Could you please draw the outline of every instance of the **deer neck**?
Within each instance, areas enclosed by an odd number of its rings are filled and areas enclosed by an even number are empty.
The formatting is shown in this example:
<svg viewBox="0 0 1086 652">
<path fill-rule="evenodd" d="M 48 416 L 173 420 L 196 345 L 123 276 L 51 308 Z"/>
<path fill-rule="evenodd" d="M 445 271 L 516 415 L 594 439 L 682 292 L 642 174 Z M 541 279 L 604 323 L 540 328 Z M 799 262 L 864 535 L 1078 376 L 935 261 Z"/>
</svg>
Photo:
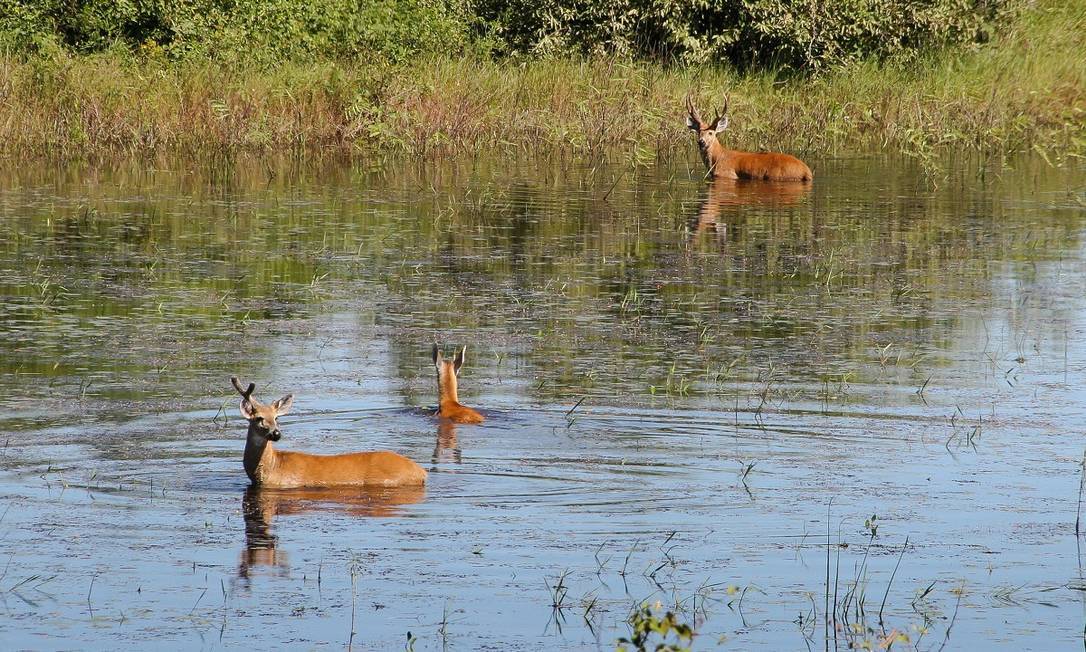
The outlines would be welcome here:
<svg viewBox="0 0 1086 652">
<path fill-rule="evenodd" d="M 714 138 L 707 149 L 701 151 L 703 161 L 707 168 L 710 176 L 720 176 L 720 173 L 731 168 L 730 158 L 731 160 L 732 151 L 725 148 L 718 139 Z"/>
<path fill-rule="evenodd" d="M 256 433 L 254 426 L 250 426 L 243 458 L 245 470 L 251 481 L 255 484 L 263 483 L 278 465 L 278 455 L 273 446 L 267 438 Z"/>
<path fill-rule="evenodd" d="M 459 405 L 457 389 L 457 379 L 455 373 L 449 372 L 444 372 L 439 374 L 438 382 L 439 388 L 439 407 L 442 408 L 455 406 Z"/>
</svg>

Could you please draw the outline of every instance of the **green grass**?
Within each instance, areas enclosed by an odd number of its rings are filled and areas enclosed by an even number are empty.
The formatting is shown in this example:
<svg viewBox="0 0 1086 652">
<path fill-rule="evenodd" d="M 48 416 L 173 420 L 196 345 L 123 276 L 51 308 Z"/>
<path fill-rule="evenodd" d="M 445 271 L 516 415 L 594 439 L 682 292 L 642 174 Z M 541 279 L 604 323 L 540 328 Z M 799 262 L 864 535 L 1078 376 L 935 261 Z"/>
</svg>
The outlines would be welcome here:
<svg viewBox="0 0 1086 652">
<path fill-rule="evenodd" d="M 730 94 L 732 124 L 726 143 L 736 148 L 783 149 L 807 155 L 889 148 L 934 161 L 948 148 L 998 154 L 1035 149 L 1056 163 L 1086 151 L 1086 1 L 1041 0 L 1018 17 L 993 42 L 971 49 L 933 53 L 924 61 L 904 67 L 865 63 L 807 78 L 784 78 L 771 71 L 740 74 L 726 68 L 704 69 L 602 60 L 491 61 L 476 58 L 417 60 L 408 65 L 286 64 L 271 68 L 171 61 L 116 52 L 83 56 L 55 54 L 50 59 L 0 59 L 0 157 L 78 157 L 121 154 L 200 155 L 249 151 L 296 151 L 308 155 L 359 155 L 388 151 L 416 155 L 456 154 L 486 148 L 523 153 L 561 148 L 581 153 L 617 152 L 639 164 L 690 144 L 683 122 L 683 100 L 689 92 L 706 108 Z"/>
</svg>

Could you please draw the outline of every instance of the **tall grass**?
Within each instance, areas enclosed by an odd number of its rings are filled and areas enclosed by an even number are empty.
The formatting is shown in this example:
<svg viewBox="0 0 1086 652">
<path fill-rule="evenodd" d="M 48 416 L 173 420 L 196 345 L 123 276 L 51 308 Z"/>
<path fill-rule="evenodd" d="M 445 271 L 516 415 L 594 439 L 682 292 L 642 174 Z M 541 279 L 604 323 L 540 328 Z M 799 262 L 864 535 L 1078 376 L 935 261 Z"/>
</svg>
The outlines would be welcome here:
<svg viewBox="0 0 1086 652">
<path fill-rule="evenodd" d="M 308 153 L 363 154 L 380 150 L 426 155 L 494 148 L 523 152 L 541 148 L 567 148 L 579 152 L 620 151 L 637 162 L 689 144 L 682 117 L 683 98 L 690 92 L 705 107 L 731 95 L 732 126 L 725 142 L 740 148 L 780 148 L 810 154 L 889 147 L 927 158 L 948 147 L 1003 153 L 1035 148 L 1054 158 L 1086 154 L 1086 1 L 1041 0 L 990 43 L 967 50 L 936 52 L 920 63 L 896 66 L 862 63 L 811 77 L 783 77 L 772 71 L 740 74 L 726 68 L 670 68 L 658 64 L 595 60 L 496 61 L 476 58 L 436 58 L 408 65 L 285 64 L 270 68 L 170 61 L 115 53 L 30 59 L 0 59 L 0 155 L 73 157 L 104 154 L 197 154 L 296 149 Z"/>
</svg>

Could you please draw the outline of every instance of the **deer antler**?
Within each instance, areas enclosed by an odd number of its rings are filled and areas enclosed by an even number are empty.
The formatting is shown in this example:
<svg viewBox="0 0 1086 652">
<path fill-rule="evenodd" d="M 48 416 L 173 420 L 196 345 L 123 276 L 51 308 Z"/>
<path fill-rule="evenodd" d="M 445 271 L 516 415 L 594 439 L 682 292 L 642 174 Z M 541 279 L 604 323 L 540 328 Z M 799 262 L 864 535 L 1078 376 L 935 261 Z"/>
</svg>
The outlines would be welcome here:
<svg viewBox="0 0 1086 652">
<path fill-rule="evenodd" d="M 231 381 L 237 392 L 246 400 L 252 400 L 251 396 L 255 389 L 255 383 L 250 383 L 246 390 L 242 389 L 240 381 L 236 376 L 232 376 Z"/>
<path fill-rule="evenodd" d="M 686 100 L 686 104 L 688 109 L 689 114 L 693 119 L 699 123 L 703 122 L 698 111 L 694 106 L 691 97 L 688 93 Z"/>
<path fill-rule="evenodd" d="M 729 101 L 726 93 L 725 95 L 723 107 L 715 113 L 714 119 L 712 124 L 717 124 L 723 118 L 727 115 Z"/>
</svg>

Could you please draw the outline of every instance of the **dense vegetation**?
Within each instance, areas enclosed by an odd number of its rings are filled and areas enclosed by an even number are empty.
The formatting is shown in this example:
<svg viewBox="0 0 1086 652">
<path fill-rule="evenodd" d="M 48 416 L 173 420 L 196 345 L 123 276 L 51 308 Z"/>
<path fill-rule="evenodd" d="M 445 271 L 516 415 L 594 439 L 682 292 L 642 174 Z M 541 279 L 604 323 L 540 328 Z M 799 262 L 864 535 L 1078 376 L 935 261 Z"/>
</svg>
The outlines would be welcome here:
<svg viewBox="0 0 1086 652">
<path fill-rule="evenodd" d="M 25 0 L 0 0 L 0 155 L 175 152 L 194 153 L 284 149 L 349 153 L 379 150 L 419 153 L 496 147 L 520 150 L 551 146 L 602 152 L 616 145 L 638 162 L 690 144 L 682 119 L 683 98 L 690 93 L 705 107 L 731 94 L 733 118 L 727 142 L 743 148 L 785 148 L 804 153 L 891 147 L 931 161 L 945 147 L 997 153 L 1035 149 L 1057 162 L 1086 154 L 1086 0 L 739 0 L 731 3 L 659 0 Z"/>
<path fill-rule="evenodd" d="M 401 61 L 424 52 L 457 51 L 467 46 L 469 20 L 465 7 L 441 0 L 0 0 L 0 37 L 8 51 L 50 52 L 59 49 L 83 54 L 118 48 L 148 56 L 164 56 L 174 60 L 198 58 L 268 63 L 292 60 L 346 59 L 378 56 Z"/>
<path fill-rule="evenodd" d="M 120 47 L 136 52 L 179 59 L 193 56 L 244 60 L 383 59 L 400 62 L 425 54 L 460 54 L 470 50 L 483 53 L 549 56 L 575 53 L 689 63 L 729 61 L 741 65 L 784 65 L 800 68 L 816 68 L 868 57 L 911 57 L 934 47 L 987 40 L 991 27 L 1009 14 L 1013 0 L 742 0 L 735 2 L 691 0 L 0 0 L 3 45 L 10 51 L 48 51 L 56 47 L 82 53 Z"/>
<path fill-rule="evenodd" d="M 729 2 L 710 0 L 481 0 L 477 8 L 480 18 L 493 29 L 500 47 L 510 51 L 549 55 L 572 51 L 593 55 L 611 55 L 693 63 L 727 61 L 741 66 L 766 65 L 817 68 L 869 57 L 888 58 L 911 58 L 931 48 L 986 40 L 992 24 L 1008 16 L 1014 0 L 740 0 Z"/>
</svg>

